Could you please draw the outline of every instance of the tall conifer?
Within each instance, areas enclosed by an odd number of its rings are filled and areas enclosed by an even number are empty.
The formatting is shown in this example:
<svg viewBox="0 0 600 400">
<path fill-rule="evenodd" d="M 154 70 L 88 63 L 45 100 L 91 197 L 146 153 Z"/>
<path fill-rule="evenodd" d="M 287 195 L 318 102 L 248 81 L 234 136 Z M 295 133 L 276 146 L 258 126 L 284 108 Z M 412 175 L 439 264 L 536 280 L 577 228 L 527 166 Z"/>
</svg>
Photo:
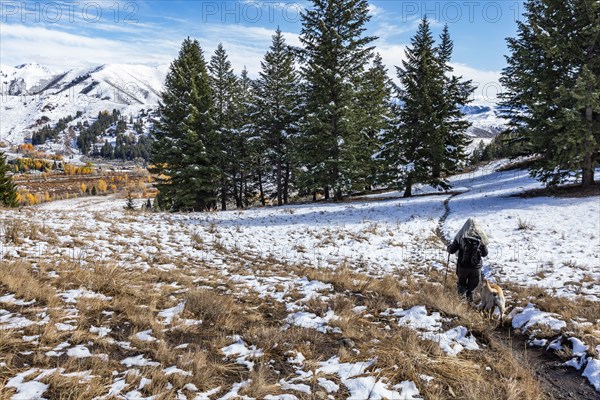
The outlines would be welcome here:
<svg viewBox="0 0 600 400">
<path fill-rule="evenodd" d="M 313 6 L 302 14 L 303 27 L 300 36 L 300 40 L 304 47 L 301 52 L 304 63 L 302 73 L 305 81 L 306 99 L 300 143 L 301 147 L 299 153 L 302 157 L 302 182 L 313 190 L 323 188 L 327 199 L 332 189 L 337 200 L 352 184 L 352 170 L 356 165 L 350 146 L 355 139 L 356 131 L 356 119 L 352 112 L 356 94 L 356 84 L 371 56 L 372 50 L 370 43 L 376 38 L 365 35 L 366 25 L 370 19 L 367 0 L 312 0 Z"/>
<path fill-rule="evenodd" d="M 262 70 L 257 83 L 256 105 L 257 109 L 256 119 L 261 138 L 265 146 L 266 160 L 273 168 L 273 180 L 277 195 L 277 205 L 287 203 L 289 194 L 292 163 L 291 138 L 297 133 L 299 108 L 298 75 L 294 68 L 295 57 L 286 44 L 281 30 L 278 28 L 273 37 L 272 45 L 261 63 Z"/>
<path fill-rule="evenodd" d="M 171 64 L 159 106 L 160 118 L 156 121 L 153 132 L 154 140 L 151 156 L 152 172 L 156 174 L 162 207 L 171 210 L 194 210 L 199 211 L 214 207 L 218 182 L 219 172 L 214 163 L 213 153 L 215 142 L 214 122 L 212 118 L 212 97 L 204 58 L 198 41 L 187 38 L 183 43 L 178 56 Z"/>
<path fill-rule="evenodd" d="M 528 0 L 525 4 L 525 21 L 519 21 L 517 37 L 508 39 L 510 54 L 507 58 L 508 67 L 504 69 L 501 81 L 505 89 L 503 103 L 509 110 L 512 139 L 526 144 L 526 153 L 537 156 L 530 170 L 531 175 L 549 185 L 560 184 L 575 174 L 580 175 L 582 186 L 586 187 L 594 184 L 594 171 L 600 156 L 600 62 L 600 2 L 584 0 Z"/>
<path fill-rule="evenodd" d="M 6 162 L 6 156 L 4 153 L 0 153 L 0 203 L 6 206 L 11 207 L 15 207 L 17 204 L 17 191 L 11 176 L 8 175 L 8 166 Z"/>
</svg>

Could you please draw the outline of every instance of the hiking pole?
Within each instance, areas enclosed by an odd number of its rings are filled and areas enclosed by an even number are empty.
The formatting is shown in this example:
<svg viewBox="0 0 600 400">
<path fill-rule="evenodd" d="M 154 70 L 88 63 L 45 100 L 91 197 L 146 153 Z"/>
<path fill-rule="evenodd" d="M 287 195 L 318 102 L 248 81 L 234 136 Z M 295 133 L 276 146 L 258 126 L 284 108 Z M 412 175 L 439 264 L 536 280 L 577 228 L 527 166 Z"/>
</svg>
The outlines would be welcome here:
<svg viewBox="0 0 600 400">
<path fill-rule="evenodd" d="M 444 278 L 444 289 L 446 286 L 446 284 L 448 272 L 449 267 L 450 259 L 451 254 L 449 252 L 448 255 L 448 259 L 446 267 L 445 277 Z"/>
</svg>

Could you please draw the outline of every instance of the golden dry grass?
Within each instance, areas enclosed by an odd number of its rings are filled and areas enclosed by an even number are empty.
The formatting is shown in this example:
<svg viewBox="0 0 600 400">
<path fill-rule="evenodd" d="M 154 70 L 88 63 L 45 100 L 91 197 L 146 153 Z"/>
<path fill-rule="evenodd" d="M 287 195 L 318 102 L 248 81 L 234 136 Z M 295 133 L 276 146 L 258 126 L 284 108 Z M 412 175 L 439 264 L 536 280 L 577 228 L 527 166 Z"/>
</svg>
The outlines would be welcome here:
<svg viewBox="0 0 600 400">
<path fill-rule="evenodd" d="M 222 387 L 218 395 L 224 395 L 233 384 L 245 380 L 252 380 L 239 394 L 257 398 L 283 393 L 278 381 L 295 377 L 297 365 L 290 364 L 289 359 L 300 352 L 305 358 L 303 370 L 315 373 L 306 383 L 312 388 L 312 396 L 292 392 L 300 398 L 317 398 L 326 394 L 316 381 L 325 375 L 316 372 L 322 362 L 336 356 L 343 362 L 376 361 L 368 373 L 395 383 L 411 379 L 427 399 L 544 399 L 544 393 L 529 369 L 519 362 L 508 348 L 494 337 L 495 324 L 487 320 L 455 294 L 453 278 L 443 287 L 443 274 L 434 270 L 405 270 L 383 275 L 370 275 L 359 272 L 355 265 L 342 264 L 335 270 L 282 263 L 275 255 L 261 257 L 226 248 L 219 238 L 220 233 L 217 224 L 208 227 L 213 237 L 209 240 L 197 234 L 190 237 L 191 246 L 218 252 L 228 267 L 228 274 L 248 275 L 257 278 L 275 276 L 293 279 L 303 277 L 331 284 L 334 288 L 304 302 L 304 295 L 298 288 L 275 285 L 277 291 L 286 291 L 285 300 L 321 317 L 332 309 L 337 317 L 328 323 L 329 328 L 338 330 L 322 333 L 314 329 L 286 325 L 285 320 L 291 311 L 282 303 L 231 280 L 216 267 L 161 251 L 160 237 L 145 238 L 148 245 L 156 247 L 156 253 L 142 257 L 152 268 L 143 271 L 109 260 L 94 262 L 93 257 L 66 260 L 56 256 L 40 261 L 34 269 L 29 261 L 2 262 L 1 289 L 25 300 L 36 299 L 35 307 L 47 307 L 49 324 L 30 326 L 23 330 L 0 331 L 0 361 L 7 365 L 0 375 L 0 388 L 10 378 L 32 366 L 39 368 L 64 368 L 64 373 L 55 373 L 42 380 L 50 386 L 45 397 L 60 399 L 85 399 L 106 394 L 116 379 L 125 379 L 128 391 L 137 388 L 143 377 L 152 381 L 139 392 L 160 399 L 173 399 L 179 391 L 193 396 L 184 386 L 191 383 L 201 391 Z M 423 305 L 449 319 L 448 326 L 464 325 L 484 347 L 478 351 L 465 351 L 454 357 L 447 356 L 434 341 L 423 340 L 414 330 L 399 326 L 394 318 L 381 314 L 389 308 L 408 308 Z M 507 286 L 518 305 L 533 295 L 540 308 L 571 318 L 580 317 L 591 319 L 597 310 L 596 305 L 587 302 L 553 298 L 540 289 L 529 291 Z M 256 360 L 252 372 L 236 362 L 236 357 L 225 357 L 221 349 L 231 344 L 233 335 L 240 335 L 246 344 L 261 349 L 264 355 Z M 45 354 L 64 341 L 88 347 L 95 357 L 76 359 L 65 356 L 51 358 Z M 64 304 L 58 294 L 66 290 L 83 288 L 111 298 L 79 298 L 75 304 Z M 140 355 L 159 363 L 160 367 L 139 367 L 140 374 L 125 373 L 128 368 L 119 362 L 125 358 Z M 114 224 L 105 240 L 111 245 L 126 246 L 124 237 L 135 234 L 131 229 Z M 183 302 L 185 309 L 168 324 L 156 314 Z M 596 326 L 575 328 L 587 343 L 596 344 Z M 83 383 L 63 374 L 88 370 L 95 378 Z M 49 235 L 42 226 L 31 225 L 28 236 L 40 238 Z M 78 328 L 72 331 L 59 331 L 55 323 L 70 321 Z M 173 365 L 193 375 L 166 374 L 163 369 Z M 147 342 L 139 339 L 137 333 L 149 330 L 156 341 Z M 37 346 L 22 340 L 23 335 L 41 335 Z M 104 327 L 111 330 L 107 338 L 91 331 L 91 327 Z M 85 246 L 92 238 L 70 238 L 73 246 Z M 366 227 L 367 232 L 385 233 L 376 223 Z M 324 243 L 340 233 L 330 231 L 322 233 Z M 350 395 L 342 384 L 336 399 Z M 366 306 L 365 313 L 354 312 L 355 306 Z M 171 230 L 167 234 L 175 241 L 179 232 Z M 85 223 L 70 229 L 85 232 Z M 77 309 L 77 316 L 69 316 L 67 308 Z M 434 378 L 428 385 L 422 378 L 423 374 Z M 108 222 L 100 213 L 96 220 Z M 326 376 L 339 384 L 339 377 Z M 174 265 L 169 269 L 160 269 L 161 265 Z M 186 323 L 187 318 L 202 324 Z M 33 351 L 27 357 L 19 353 Z"/>
</svg>

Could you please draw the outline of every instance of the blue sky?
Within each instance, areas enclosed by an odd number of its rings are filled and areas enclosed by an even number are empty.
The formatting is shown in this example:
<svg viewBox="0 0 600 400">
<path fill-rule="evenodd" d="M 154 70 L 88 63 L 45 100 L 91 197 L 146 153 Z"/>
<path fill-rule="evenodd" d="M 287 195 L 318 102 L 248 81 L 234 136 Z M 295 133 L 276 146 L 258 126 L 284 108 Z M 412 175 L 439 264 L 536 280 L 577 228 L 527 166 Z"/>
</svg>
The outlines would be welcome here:
<svg viewBox="0 0 600 400">
<path fill-rule="evenodd" d="M 252 0 L 228 1 L 97 1 L 76 0 L 72 1 L 34 1 L 20 2 L 2 1 L 0 8 L 0 63 L 10 65 L 35 62 L 55 69 L 66 69 L 80 66 L 110 63 L 127 63 L 157 65 L 166 65 L 176 56 L 182 40 L 187 36 L 198 38 L 208 57 L 218 43 L 222 41 L 237 72 L 245 65 L 254 76 L 260 68 L 260 61 L 269 45 L 273 31 L 280 26 L 290 44 L 299 44 L 298 37 L 301 27 L 300 14 L 304 8 L 310 6 L 310 1 L 256 1 Z M 505 66 L 504 55 L 507 51 L 505 38 L 516 33 L 516 20 L 523 11 L 522 1 L 386 1 L 374 0 L 370 2 L 372 19 L 368 26 L 368 34 L 379 36 L 376 45 L 390 71 L 394 71 L 393 65 L 398 65 L 422 15 L 427 13 L 436 35 L 447 22 L 455 45 L 454 62 L 457 72 L 483 85 L 496 83 L 499 72 Z"/>
</svg>

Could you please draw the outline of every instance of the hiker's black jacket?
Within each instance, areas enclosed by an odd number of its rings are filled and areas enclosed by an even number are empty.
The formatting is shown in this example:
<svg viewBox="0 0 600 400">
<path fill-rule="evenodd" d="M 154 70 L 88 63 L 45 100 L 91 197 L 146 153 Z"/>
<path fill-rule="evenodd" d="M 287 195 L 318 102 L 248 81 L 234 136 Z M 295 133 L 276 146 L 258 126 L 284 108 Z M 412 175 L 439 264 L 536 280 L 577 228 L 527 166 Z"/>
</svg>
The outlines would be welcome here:
<svg viewBox="0 0 600 400">
<path fill-rule="evenodd" d="M 451 254 L 455 254 L 458 250 L 458 263 L 457 268 L 461 268 L 460 262 L 461 262 L 463 254 L 463 250 L 462 245 L 461 247 L 459 243 L 456 239 L 447 247 L 447 251 Z M 480 243 L 479 250 L 482 257 L 486 257 L 488 254 L 488 250 L 485 244 Z M 482 268 L 483 264 L 483 260 L 481 260 L 479 264 L 474 268 Z"/>
</svg>

